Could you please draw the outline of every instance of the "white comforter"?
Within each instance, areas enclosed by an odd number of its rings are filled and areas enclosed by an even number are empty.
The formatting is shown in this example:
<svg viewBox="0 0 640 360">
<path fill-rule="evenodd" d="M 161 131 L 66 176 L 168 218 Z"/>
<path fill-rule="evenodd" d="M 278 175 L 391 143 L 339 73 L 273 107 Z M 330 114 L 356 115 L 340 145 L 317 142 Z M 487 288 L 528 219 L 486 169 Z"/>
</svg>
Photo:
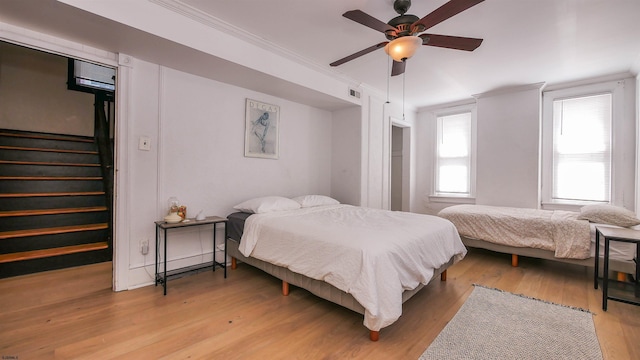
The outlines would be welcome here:
<svg viewBox="0 0 640 360">
<path fill-rule="evenodd" d="M 591 257 L 591 239 L 589 222 L 585 220 L 578 220 L 579 213 L 570 211 L 533 209 L 476 205 L 456 205 L 441 210 L 438 215 L 453 222 L 462 236 L 515 247 L 528 247 L 554 251 L 555 257 L 560 258 L 585 259 Z"/>
<path fill-rule="evenodd" d="M 445 264 L 453 257 L 456 262 L 466 256 L 466 250 L 453 224 L 447 220 L 432 216 L 410 213 L 389 211 L 343 205 L 330 205 L 295 210 L 252 215 L 246 221 L 239 249 L 246 256 L 250 256 L 281 266 L 311 278 L 324 281 L 352 295 L 365 309 L 364 324 L 368 329 L 376 331 L 391 324 L 399 318 L 402 312 L 402 292 L 430 282 L 435 270 Z"/>
</svg>

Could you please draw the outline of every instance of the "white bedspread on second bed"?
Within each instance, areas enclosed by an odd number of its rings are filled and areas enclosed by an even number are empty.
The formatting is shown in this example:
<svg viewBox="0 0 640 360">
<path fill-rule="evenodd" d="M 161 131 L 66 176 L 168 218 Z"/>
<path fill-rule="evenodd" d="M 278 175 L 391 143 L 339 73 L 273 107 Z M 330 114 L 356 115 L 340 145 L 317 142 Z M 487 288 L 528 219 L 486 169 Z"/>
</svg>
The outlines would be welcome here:
<svg viewBox="0 0 640 360">
<path fill-rule="evenodd" d="M 554 251 L 555 257 L 560 258 L 585 259 L 591 257 L 590 226 L 587 220 L 578 220 L 579 213 L 570 211 L 504 207 L 477 205 L 455 205 L 441 210 L 438 215 L 453 222 L 462 236 L 510 246 L 535 248 Z"/>
<path fill-rule="evenodd" d="M 281 266 L 311 278 L 324 281 L 352 295 L 365 309 L 364 324 L 368 329 L 376 331 L 391 324 L 399 318 L 402 312 L 402 292 L 430 282 L 435 270 L 445 264 L 453 257 L 456 262 L 466 256 L 466 250 L 454 225 L 447 220 L 433 216 L 356 207 L 342 204 L 307 208 L 296 210 L 251 215 L 246 221 L 239 249 L 246 256 L 250 256 Z"/>
</svg>

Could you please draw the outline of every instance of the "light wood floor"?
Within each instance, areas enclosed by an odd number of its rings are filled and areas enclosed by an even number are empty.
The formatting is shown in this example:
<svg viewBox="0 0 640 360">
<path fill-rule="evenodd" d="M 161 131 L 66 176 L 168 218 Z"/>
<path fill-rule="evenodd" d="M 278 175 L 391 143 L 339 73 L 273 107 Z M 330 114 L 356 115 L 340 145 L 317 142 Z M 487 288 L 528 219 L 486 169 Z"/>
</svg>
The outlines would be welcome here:
<svg viewBox="0 0 640 360">
<path fill-rule="evenodd" d="M 559 303 L 591 310 L 605 359 L 640 359 L 640 307 L 611 301 L 607 312 L 601 311 L 601 290 L 593 290 L 591 270 L 583 267 L 521 257 L 519 268 L 511 268 L 509 256 L 471 249 L 467 258 L 449 269 L 447 282 L 434 281 L 405 304 L 403 315 L 396 323 L 382 330 L 378 342 L 369 342 L 368 331 L 362 324 L 362 316 L 320 299 L 301 289 L 293 288 L 289 297 L 280 296 L 280 281 L 242 263 L 224 279 L 222 271 L 200 273 L 169 282 L 168 295 L 163 297 L 161 287 L 152 286 L 117 293 L 111 292 L 111 264 L 107 263 L 0 280 L 0 357 L 24 360 L 53 358 L 195 359 L 417 359 L 454 315 L 471 291 L 474 283 Z"/>
</svg>

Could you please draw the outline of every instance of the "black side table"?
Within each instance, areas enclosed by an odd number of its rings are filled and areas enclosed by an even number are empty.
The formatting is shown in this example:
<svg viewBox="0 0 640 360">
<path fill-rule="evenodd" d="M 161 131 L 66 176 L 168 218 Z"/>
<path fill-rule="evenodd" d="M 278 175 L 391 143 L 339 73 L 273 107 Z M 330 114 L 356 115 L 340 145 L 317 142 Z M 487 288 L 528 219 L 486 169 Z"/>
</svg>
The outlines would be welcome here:
<svg viewBox="0 0 640 360">
<path fill-rule="evenodd" d="M 167 280 L 172 277 L 189 272 L 199 270 L 205 268 L 212 267 L 214 272 L 217 265 L 224 269 L 224 277 L 227 278 L 227 269 L 226 264 L 227 252 L 226 247 L 227 243 L 227 233 L 226 218 L 215 216 L 210 216 L 203 220 L 187 219 L 178 223 L 168 223 L 164 221 L 156 221 L 156 250 L 155 273 L 155 285 L 162 284 L 164 288 L 164 296 L 167 292 Z M 210 262 L 173 270 L 167 273 L 167 245 L 168 239 L 167 235 L 169 230 L 187 227 L 200 226 L 213 225 L 213 261 Z M 224 259 L 222 263 L 215 260 L 216 240 L 216 228 L 219 223 L 225 223 L 224 250 Z M 163 254 L 163 260 L 164 264 L 162 273 L 160 270 L 160 265 L 159 258 L 160 252 L 161 232 L 164 239 Z"/>
<path fill-rule="evenodd" d="M 599 261 L 599 255 L 600 237 L 604 238 L 603 279 L 602 289 L 603 291 L 603 310 L 607 311 L 607 301 L 612 300 L 635 305 L 640 305 L 640 301 L 609 295 L 609 264 L 610 242 L 613 241 L 632 243 L 636 243 L 636 259 L 635 257 L 636 266 L 635 275 L 634 294 L 637 299 L 640 296 L 638 288 L 638 278 L 640 271 L 639 261 L 640 259 L 640 230 L 636 230 L 625 228 L 601 227 L 596 227 L 596 250 L 594 276 L 594 288 L 598 289 Z"/>
</svg>

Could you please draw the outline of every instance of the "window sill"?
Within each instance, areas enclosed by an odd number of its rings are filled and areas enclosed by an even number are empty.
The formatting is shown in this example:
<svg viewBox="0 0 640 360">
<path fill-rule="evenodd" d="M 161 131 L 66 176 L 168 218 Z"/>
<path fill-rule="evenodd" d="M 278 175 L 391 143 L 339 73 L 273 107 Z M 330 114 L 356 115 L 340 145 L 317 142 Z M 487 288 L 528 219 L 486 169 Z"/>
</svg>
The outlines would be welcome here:
<svg viewBox="0 0 640 360">
<path fill-rule="evenodd" d="M 445 203 L 466 204 L 475 204 L 475 197 L 452 196 L 436 195 L 428 195 L 429 202 L 440 203 Z"/>
<path fill-rule="evenodd" d="M 561 202 L 560 201 L 556 202 L 541 202 L 541 208 L 545 210 L 557 210 L 576 211 L 580 211 L 580 208 L 586 205 L 599 204 L 605 204 L 605 202 L 578 201 L 565 201 Z"/>
</svg>

